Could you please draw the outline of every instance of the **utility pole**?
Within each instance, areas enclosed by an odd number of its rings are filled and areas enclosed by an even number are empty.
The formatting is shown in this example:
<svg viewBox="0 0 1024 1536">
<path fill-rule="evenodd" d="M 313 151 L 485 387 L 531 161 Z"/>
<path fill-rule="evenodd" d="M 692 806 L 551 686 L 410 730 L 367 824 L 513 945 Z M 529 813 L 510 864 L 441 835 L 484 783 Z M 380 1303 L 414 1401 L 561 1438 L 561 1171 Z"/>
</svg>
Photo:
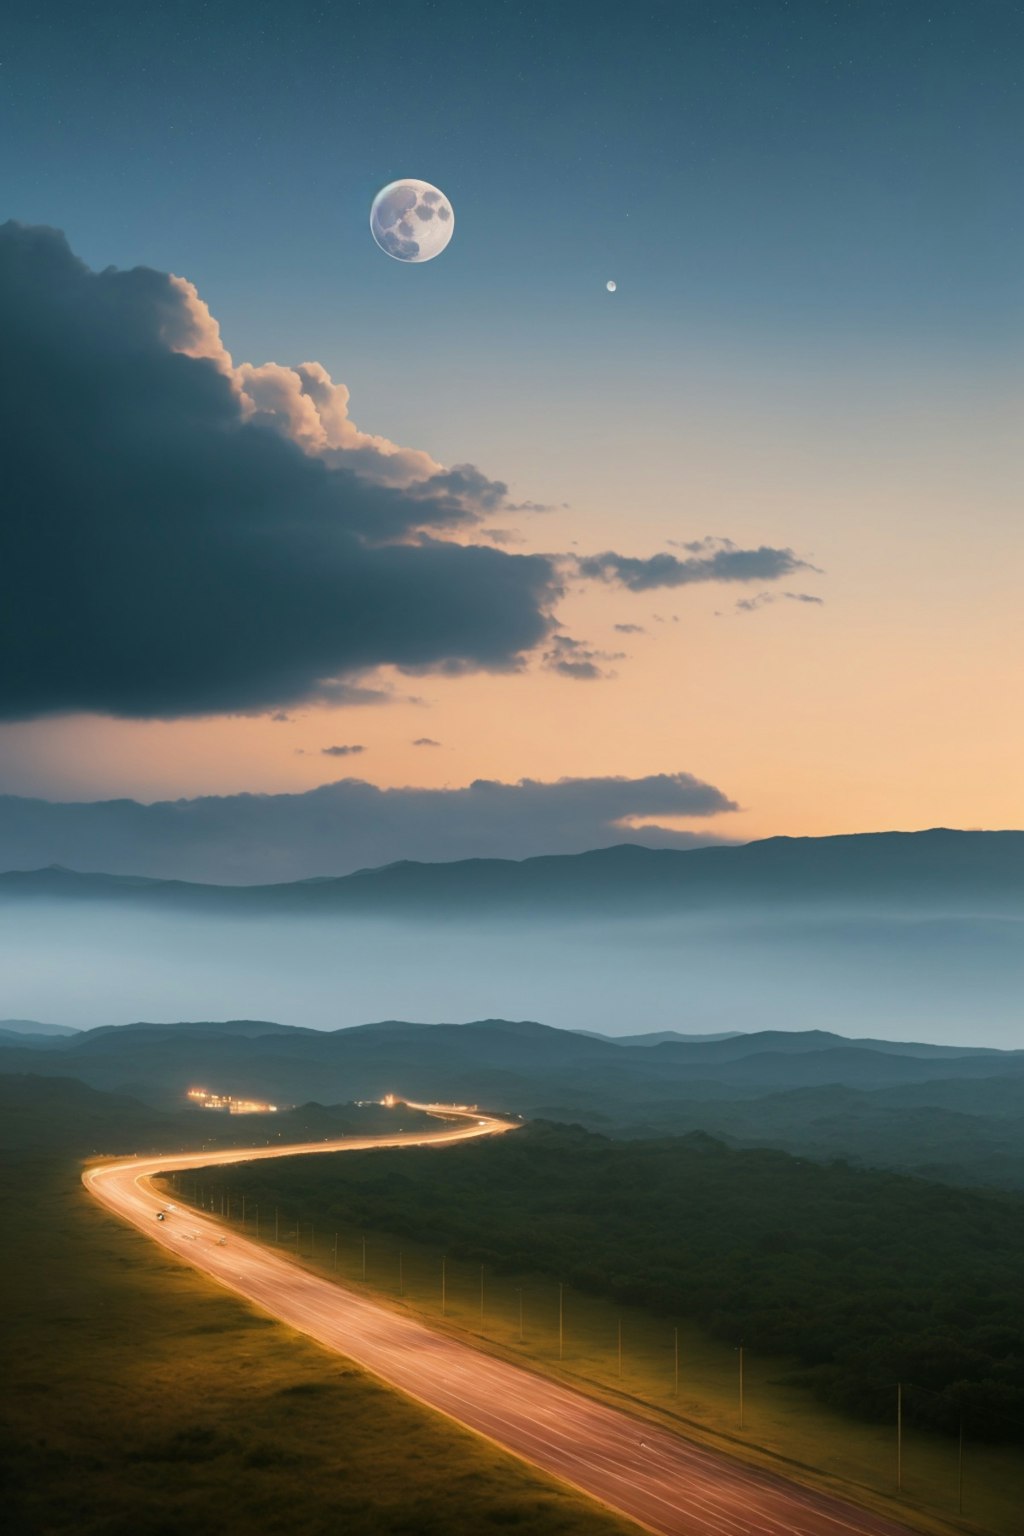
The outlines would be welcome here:
<svg viewBox="0 0 1024 1536">
<path fill-rule="evenodd" d="M 561 1361 L 564 1356 L 564 1282 L 559 1282 L 559 1348 L 558 1357 Z"/>
<path fill-rule="evenodd" d="M 242 1219 L 243 1233 L 246 1227 L 246 1197 L 244 1193 L 242 1196 Z"/>
<path fill-rule="evenodd" d="M 622 1321 L 620 1316 L 617 1323 L 617 1373 L 620 1380 L 622 1376 Z"/>
<path fill-rule="evenodd" d="M 364 1282 L 367 1277 L 366 1242 L 366 1237 L 364 1233 L 362 1236 L 362 1278 Z"/>
<path fill-rule="evenodd" d="M 679 1395 L 679 1330 L 677 1325 L 673 1330 L 674 1340 L 674 1395 L 677 1399 Z"/>
<path fill-rule="evenodd" d="M 399 1249 L 398 1258 L 399 1288 L 399 1297 L 404 1296 L 404 1277 L 403 1254 Z"/>
<path fill-rule="evenodd" d="M 443 1255 L 441 1263 L 441 1308 L 443 1318 L 446 1314 L 446 1257 Z"/>
<path fill-rule="evenodd" d="M 337 1272 L 338 1264 L 338 1234 L 337 1231 L 334 1235 L 333 1248 L 333 1269 Z"/>
<path fill-rule="evenodd" d="M 484 1320 L 484 1266 L 480 1265 L 480 1322 L 482 1327 Z"/>
<path fill-rule="evenodd" d="M 275 1206 L 275 1224 L 274 1239 L 276 1245 L 279 1241 L 279 1208 Z"/>
<path fill-rule="evenodd" d="M 741 1431 L 744 1427 L 744 1376 L 743 1345 L 741 1344 L 738 1349 L 739 1363 L 739 1427 Z"/>
<path fill-rule="evenodd" d="M 524 1341 L 524 1310 L 523 1287 L 517 1287 L 518 1301 L 519 1325 L 519 1341 L 521 1345 Z"/>
<path fill-rule="evenodd" d="M 959 1425 L 958 1464 L 958 1515 L 963 1515 L 963 1471 L 964 1449 L 964 1426 L 963 1415 L 961 1411 Z"/>
<path fill-rule="evenodd" d="M 902 1491 L 902 1383 L 897 1383 L 897 1489 Z"/>
</svg>

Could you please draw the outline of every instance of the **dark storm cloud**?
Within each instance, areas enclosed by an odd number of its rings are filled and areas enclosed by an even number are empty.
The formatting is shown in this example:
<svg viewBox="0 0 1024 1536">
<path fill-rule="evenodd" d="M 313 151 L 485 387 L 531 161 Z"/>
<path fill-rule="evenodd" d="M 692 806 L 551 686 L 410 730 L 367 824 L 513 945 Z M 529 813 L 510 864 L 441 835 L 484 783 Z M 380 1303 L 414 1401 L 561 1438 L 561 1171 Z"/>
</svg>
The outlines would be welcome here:
<svg viewBox="0 0 1024 1536">
<path fill-rule="evenodd" d="M 59 863 L 77 869 L 226 882 L 272 881 L 342 873 L 399 859 L 442 860 L 470 857 L 524 857 L 547 853 L 568 853 L 625 841 L 655 847 L 684 847 L 720 839 L 658 826 L 631 827 L 632 818 L 703 818 L 738 809 L 722 791 L 684 772 L 630 779 L 615 777 L 508 783 L 480 780 L 459 789 L 379 788 L 359 779 L 345 779 L 302 794 L 207 797 L 145 805 L 129 800 L 67 805 L 0 795 L 0 869 L 30 868 Z"/>
<path fill-rule="evenodd" d="M 321 748 L 321 754 L 336 758 L 342 758 L 350 756 L 363 754 L 366 749 L 362 744 L 340 744 Z"/>
<path fill-rule="evenodd" d="M 192 326 L 181 281 L 150 269 L 93 273 L 74 257 L 58 231 L 0 226 L 0 405 L 4 435 L 4 513 L 0 530 L 0 718 L 12 720 L 78 710 L 138 718 L 268 710 L 311 699 L 367 703 L 387 696 L 358 682 L 359 674 L 384 663 L 416 669 L 508 669 L 547 638 L 558 578 L 547 558 L 443 542 L 429 533 L 466 519 L 465 494 L 497 496 L 484 477 L 464 465 L 408 490 L 374 482 L 346 467 L 325 463 L 258 420 L 247 420 L 232 379 L 213 359 L 176 350 Z"/>
<path fill-rule="evenodd" d="M 609 551 L 593 556 L 579 558 L 576 563 L 579 574 L 585 578 L 618 583 L 635 592 L 701 583 L 719 582 L 723 583 L 774 580 L 797 571 L 816 571 L 815 567 L 798 557 L 792 549 L 761 546 L 755 549 L 744 549 L 716 542 L 716 547 L 683 559 L 665 551 L 648 558 L 631 557 Z"/>
</svg>

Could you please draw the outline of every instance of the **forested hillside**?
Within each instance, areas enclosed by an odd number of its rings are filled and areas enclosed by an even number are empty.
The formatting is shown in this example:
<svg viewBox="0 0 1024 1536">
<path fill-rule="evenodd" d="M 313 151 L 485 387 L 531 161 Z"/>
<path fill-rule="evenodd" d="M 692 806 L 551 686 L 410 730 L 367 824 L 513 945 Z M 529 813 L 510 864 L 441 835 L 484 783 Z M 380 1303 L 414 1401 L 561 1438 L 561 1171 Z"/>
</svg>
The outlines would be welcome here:
<svg viewBox="0 0 1024 1536">
<path fill-rule="evenodd" d="M 330 1228 L 333 1222 L 394 1231 L 498 1268 L 546 1272 L 580 1287 L 671 1316 L 695 1318 L 715 1334 L 760 1353 L 790 1355 L 804 1383 L 824 1401 L 869 1419 L 889 1416 L 897 1381 L 915 1385 L 913 1414 L 921 1421 L 955 1433 L 963 1415 L 973 1437 L 1012 1441 L 1024 1433 L 1024 1202 L 1019 1197 L 970 1193 L 903 1176 L 808 1162 L 775 1151 L 734 1151 L 704 1135 L 647 1142 L 614 1142 L 575 1127 L 535 1124 L 512 1136 L 435 1153 L 430 1150 L 379 1151 L 233 1169 L 232 1186 Z"/>
</svg>

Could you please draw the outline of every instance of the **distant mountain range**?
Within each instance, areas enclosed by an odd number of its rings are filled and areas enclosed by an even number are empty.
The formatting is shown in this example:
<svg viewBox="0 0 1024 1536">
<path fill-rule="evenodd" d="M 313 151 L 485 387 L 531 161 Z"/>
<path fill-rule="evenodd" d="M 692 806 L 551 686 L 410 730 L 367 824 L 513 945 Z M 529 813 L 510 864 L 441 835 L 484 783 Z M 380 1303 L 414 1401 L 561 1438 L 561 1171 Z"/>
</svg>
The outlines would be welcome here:
<svg viewBox="0 0 1024 1536">
<path fill-rule="evenodd" d="M 390 1092 L 414 1099 L 476 1103 L 528 1116 L 578 1123 L 615 1135 L 650 1136 L 705 1130 L 739 1144 L 775 1146 L 814 1157 L 845 1157 L 958 1181 L 1024 1187 L 1024 1052 L 846 1038 L 826 1031 L 762 1031 L 702 1040 L 673 1035 L 657 1044 L 560 1030 L 529 1021 L 486 1020 L 460 1025 L 388 1021 L 326 1033 L 255 1020 L 108 1026 L 64 1037 L 0 1035 L 0 1072 L 77 1079 L 93 1088 L 131 1096 L 166 1112 L 181 1108 L 188 1087 L 294 1104 L 378 1100 Z"/>
<path fill-rule="evenodd" d="M 821 838 L 775 838 L 743 845 L 658 850 L 627 844 L 581 854 L 510 860 L 469 860 L 436 864 L 403 862 L 346 875 L 270 885 L 224 886 L 75 871 L 58 866 L 0 874 L 0 902 L 28 903 L 41 901 L 118 903 L 139 910 L 252 915 L 367 916 L 439 921 L 456 912 L 462 919 L 557 913 L 563 919 L 598 914 L 623 919 L 670 913 L 840 909 L 989 918 L 1024 915 L 1024 832 L 971 832 L 938 829 L 916 833 L 880 833 Z"/>
<path fill-rule="evenodd" d="M 70 1026 L 46 1023 L 33 1020 L 19 1019 L 0 1019 L 0 1033 L 13 1035 L 34 1036 L 68 1036 L 78 1033 L 78 1030 Z"/>
</svg>

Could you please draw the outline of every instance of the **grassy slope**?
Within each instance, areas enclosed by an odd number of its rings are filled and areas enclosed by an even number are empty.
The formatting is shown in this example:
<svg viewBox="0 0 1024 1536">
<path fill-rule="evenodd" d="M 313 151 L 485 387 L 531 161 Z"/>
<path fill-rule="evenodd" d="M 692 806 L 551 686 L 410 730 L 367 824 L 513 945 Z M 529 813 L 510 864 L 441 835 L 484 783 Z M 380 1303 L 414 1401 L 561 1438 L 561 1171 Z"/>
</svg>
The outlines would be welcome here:
<svg viewBox="0 0 1024 1536">
<path fill-rule="evenodd" d="M 180 1536 L 248 1536 L 259 1533 L 436 1536 L 514 1527 L 542 1536 L 626 1536 L 637 1529 L 399 1395 L 248 1306 L 150 1245 L 88 1200 L 73 1159 L 45 1162 L 6 1154 L 1 1174 L 5 1236 L 0 1305 L 6 1326 L 2 1370 L 6 1389 L 0 1414 L 0 1471 L 4 1528 L 13 1536 Z"/>
</svg>

